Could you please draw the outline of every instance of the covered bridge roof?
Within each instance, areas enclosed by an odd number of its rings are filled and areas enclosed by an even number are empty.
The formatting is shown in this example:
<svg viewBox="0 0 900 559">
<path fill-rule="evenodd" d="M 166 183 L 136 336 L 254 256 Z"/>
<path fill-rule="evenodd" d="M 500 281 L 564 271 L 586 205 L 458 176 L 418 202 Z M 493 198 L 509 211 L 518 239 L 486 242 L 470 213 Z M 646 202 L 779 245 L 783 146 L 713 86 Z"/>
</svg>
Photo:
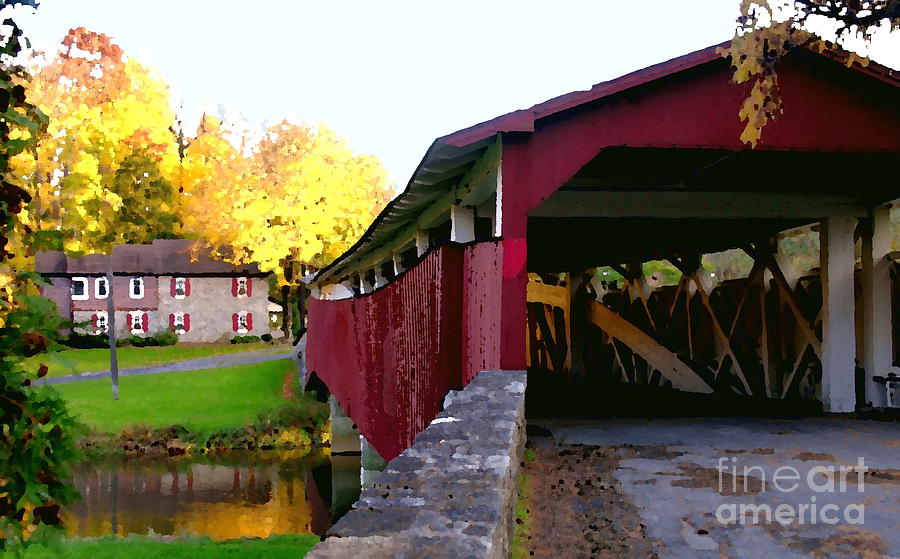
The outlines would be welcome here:
<svg viewBox="0 0 900 559">
<path fill-rule="evenodd" d="M 636 88 L 649 87 L 706 65 L 720 65 L 724 71 L 729 63 L 717 52 L 731 43 L 725 42 L 596 85 L 586 91 L 571 92 L 522 110 L 514 111 L 436 139 L 428 149 L 404 191 L 387 205 L 356 244 L 317 274 L 312 281 L 322 283 L 335 280 L 362 268 L 361 263 L 370 263 L 381 247 L 408 233 L 411 228 L 433 219 L 435 214 L 454 204 L 468 205 L 478 197 L 472 192 L 475 182 L 482 180 L 486 171 L 483 164 L 498 164 L 501 150 L 500 139 L 505 134 L 532 134 L 539 122 L 550 122 L 563 113 L 570 113 Z M 893 86 L 900 86 L 900 75 L 891 69 L 873 62 L 865 66 L 855 61 L 852 66 L 854 71 Z M 816 54 L 837 64 L 844 64 L 848 53 L 835 49 Z M 734 150 L 742 146 L 696 145 L 689 147 L 709 147 Z M 462 191 L 469 199 L 459 197 L 459 186 L 468 187 Z M 661 144 L 654 146 L 662 148 L 675 146 Z M 735 119 L 739 107 L 734 106 Z M 644 143 L 641 147 L 652 147 Z"/>
</svg>

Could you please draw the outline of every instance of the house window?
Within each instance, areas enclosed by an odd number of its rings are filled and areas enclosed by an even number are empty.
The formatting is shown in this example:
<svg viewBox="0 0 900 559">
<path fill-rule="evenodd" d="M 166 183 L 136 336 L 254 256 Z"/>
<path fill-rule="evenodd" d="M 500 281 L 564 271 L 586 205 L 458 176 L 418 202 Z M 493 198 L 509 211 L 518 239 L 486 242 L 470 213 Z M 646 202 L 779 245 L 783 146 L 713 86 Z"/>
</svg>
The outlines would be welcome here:
<svg viewBox="0 0 900 559">
<path fill-rule="evenodd" d="M 233 278 L 232 287 L 232 295 L 239 298 L 250 297 L 252 292 L 252 285 L 250 279 L 246 277 L 242 277 L 238 278 Z"/>
<path fill-rule="evenodd" d="M 107 299 L 109 292 L 108 287 L 108 283 L 107 278 L 96 278 L 95 283 L 95 297 L 98 299 Z"/>
<path fill-rule="evenodd" d="M 172 328 L 177 334 L 181 334 L 190 330 L 190 315 L 187 313 L 175 313 L 169 316 Z"/>
<path fill-rule="evenodd" d="M 253 328 L 252 319 L 252 314 L 243 311 L 238 313 L 233 314 L 233 330 L 238 333 L 242 334 L 246 334 Z"/>
<path fill-rule="evenodd" d="M 76 277 L 72 278 L 71 291 L 71 300 L 86 300 L 89 298 L 88 283 L 88 279 L 84 277 Z"/>
<path fill-rule="evenodd" d="M 148 331 L 148 314 L 140 311 L 133 311 L 129 313 L 129 320 L 131 332 L 133 334 L 137 334 Z"/>
<path fill-rule="evenodd" d="M 108 318 L 106 312 L 99 312 L 93 316 L 94 333 L 99 335 L 99 334 L 108 332 Z"/>
<path fill-rule="evenodd" d="M 143 298 L 144 294 L 144 283 L 143 278 L 135 277 L 131 279 L 129 285 L 129 292 L 130 298 L 135 299 L 139 299 Z"/>
<path fill-rule="evenodd" d="M 187 294 L 187 278 L 174 278 L 173 293 L 174 298 L 179 299 L 183 299 Z"/>
</svg>

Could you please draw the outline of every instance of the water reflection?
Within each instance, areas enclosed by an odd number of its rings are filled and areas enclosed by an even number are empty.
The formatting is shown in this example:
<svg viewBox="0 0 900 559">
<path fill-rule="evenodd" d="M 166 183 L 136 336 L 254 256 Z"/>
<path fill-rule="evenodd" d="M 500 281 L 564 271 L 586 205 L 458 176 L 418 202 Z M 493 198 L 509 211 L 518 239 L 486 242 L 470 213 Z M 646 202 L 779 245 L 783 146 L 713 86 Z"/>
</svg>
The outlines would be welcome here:
<svg viewBox="0 0 900 559">
<path fill-rule="evenodd" d="M 175 535 L 195 534 L 218 539 L 245 537 L 265 537 L 273 534 L 308 533 L 323 535 L 359 496 L 359 457 L 295 458 L 264 453 L 244 453 L 217 457 L 213 460 L 136 460 L 84 463 L 75 468 L 74 482 L 83 499 L 66 510 L 66 525 L 70 536 L 124 535 L 129 533 Z"/>
</svg>

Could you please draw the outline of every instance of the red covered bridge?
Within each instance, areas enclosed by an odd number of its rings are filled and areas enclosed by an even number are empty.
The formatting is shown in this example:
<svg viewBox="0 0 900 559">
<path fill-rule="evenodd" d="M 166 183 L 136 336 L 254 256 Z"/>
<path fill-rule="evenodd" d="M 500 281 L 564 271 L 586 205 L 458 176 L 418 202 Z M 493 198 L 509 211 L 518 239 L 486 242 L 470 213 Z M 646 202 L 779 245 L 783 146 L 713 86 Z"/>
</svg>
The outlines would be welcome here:
<svg viewBox="0 0 900 559">
<path fill-rule="evenodd" d="M 885 388 L 874 379 L 894 371 L 897 305 L 890 214 L 891 203 L 900 196 L 900 79 L 878 64 L 846 66 L 840 54 L 799 50 L 785 59 L 778 73 L 786 112 L 765 128 L 761 143 L 751 151 L 738 140 L 743 126 L 736 114 L 749 89 L 731 84 L 729 64 L 713 47 L 438 138 L 428 150 L 405 191 L 392 202 L 353 247 L 315 277 L 308 318 L 307 366 L 311 382 L 324 383 L 379 453 L 389 460 L 400 453 L 435 416 L 447 391 L 465 386 L 481 369 L 540 369 L 569 378 L 603 377 L 614 383 L 770 400 L 815 400 L 829 412 L 851 412 L 863 405 L 885 406 Z M 820 262 L 810 270 L 793 270 L 779 247 L 792 234 L 810 231 L 820 241 Z M 704 255 L 741 248 L 750 264 L 746 276 L 721 282 L 701 265 Z M 680 271 L 676 284 L 652 285 L 642 264 L 665 259 Z M 601 269 L 619 273 L 619 283 L 602 281 Z"/>
</svg>

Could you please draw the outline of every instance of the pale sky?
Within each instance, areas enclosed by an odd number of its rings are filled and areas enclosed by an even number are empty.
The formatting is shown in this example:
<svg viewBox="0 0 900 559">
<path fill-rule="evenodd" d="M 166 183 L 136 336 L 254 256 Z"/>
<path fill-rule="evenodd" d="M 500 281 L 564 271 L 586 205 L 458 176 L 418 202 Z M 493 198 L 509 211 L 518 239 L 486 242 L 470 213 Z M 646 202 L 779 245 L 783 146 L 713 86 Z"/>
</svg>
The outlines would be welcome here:
<svg viewBox="0 0 900 559">
<path fill-rule="evenodd" d="M 52 51 L 70 27 L 83 26 L 109 35 L 138 61 L 157 67 L 172 89 L 174 105 L 183 104 L 186 127 L 192 131 L 204 106 L 221 105 L 229 112 L 239 111 L 252 123 L 274 122 L 285 117 L 298 122 L 329 123 L 359 152 L 378 156 L 401 190 L 434 138 L 511 111 L 730 39 L 733 35 L 739 0 L 545 1 L 512 0 L 394 1 L 204 0 L 43 0 L 38 10 L 16 18 L 36 48 Z M 868 54 L 883 64 L 900 69 L 900 32 L 875 44 Z"/>
</svg>

